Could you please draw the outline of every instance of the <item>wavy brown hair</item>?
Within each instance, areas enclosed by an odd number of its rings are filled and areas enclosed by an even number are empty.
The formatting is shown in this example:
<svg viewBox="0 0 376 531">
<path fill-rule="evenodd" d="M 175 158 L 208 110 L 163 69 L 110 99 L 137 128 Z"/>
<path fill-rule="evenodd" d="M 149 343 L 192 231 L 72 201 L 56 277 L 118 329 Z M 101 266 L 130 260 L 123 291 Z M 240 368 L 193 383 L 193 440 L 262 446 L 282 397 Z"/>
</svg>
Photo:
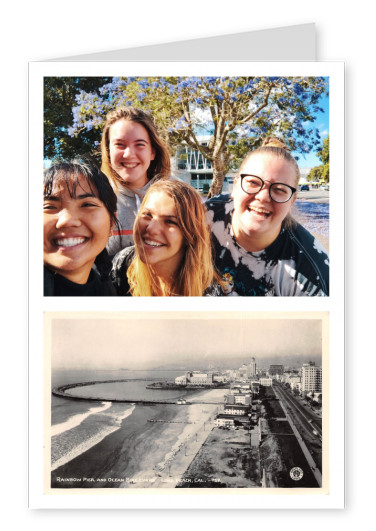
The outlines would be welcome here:
<svg viewBox="0 0 376 531">
<path fill-rule="evenodd" d="M 162 179 L 169 178 L 171 170 L 170 154 L 167 146 L 160 136 L 153 120 L 150 115 L 140 109 L 131 106 L 116 109 L 107 114 L 106 121 L 102 134 L 101 147 L 102 164 L 101 169 L 111 181 L 113 188 L 117 191 L 120 183 L 124 186 L 117 173 L 113 170 L 110 160 L 109 134 L 111 126 L 119 120 L 126 120 L 137 123 L 143 126 L 148 133 L 152 147 L 155 151 L 155 158 L 151 162 L 147 172 L 147 176 L 149 180 L 153 179 L 157 180 Z"/>
<path fill-rule="evenodd" d="M 130 292 L 134 296 L 169 296 L 173 295 L 186 296 L 202 296 L 204 291 L 216 281 L 222 286 L 223 282 L 214 269 L 210 233 L 206 218 L 206 211 L 199 194 L 192 186 L 180 181 L 163 180 L 157 182 L 150 187 L 145 195 L 134 224 L 135 248 L 135 256 L 128 270 L 127 274 Z M 184 240 L 185 250 L 183 258 L 176 274 L 170 285 L 164 285 L 154 272 L 152 266 L 141 261 L 137 247 L 142 244 L 139 229 L 139 219 L 142 214 L 143 206 L 154 192 L 163 192 L 173 199 L 175 206 L 178 225 L 182 232 Z"/>
</svg>

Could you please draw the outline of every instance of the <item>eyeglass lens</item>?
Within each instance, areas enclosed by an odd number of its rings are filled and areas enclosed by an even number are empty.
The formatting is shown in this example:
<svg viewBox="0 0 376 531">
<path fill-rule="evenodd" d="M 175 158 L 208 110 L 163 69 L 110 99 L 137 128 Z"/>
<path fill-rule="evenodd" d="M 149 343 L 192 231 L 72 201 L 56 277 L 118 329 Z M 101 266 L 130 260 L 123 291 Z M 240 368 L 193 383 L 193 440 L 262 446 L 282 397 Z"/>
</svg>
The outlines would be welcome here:
<svg viewBox="0 0 376 531">
<path fill-rule="evenodd" d="M 288 201 L 291 197 L 293 193 L 292 189 L 289 186 L 282 183 L 271 183 L 269 189 L 270 197 L 276 202 L 284 202 Z M 256 176 L 244 176 L 242 180 L 242 187 L 245 192 L 251 194 L 256 194 L 262 189 L 264 182 L 262 179 Z"/>
</svg>

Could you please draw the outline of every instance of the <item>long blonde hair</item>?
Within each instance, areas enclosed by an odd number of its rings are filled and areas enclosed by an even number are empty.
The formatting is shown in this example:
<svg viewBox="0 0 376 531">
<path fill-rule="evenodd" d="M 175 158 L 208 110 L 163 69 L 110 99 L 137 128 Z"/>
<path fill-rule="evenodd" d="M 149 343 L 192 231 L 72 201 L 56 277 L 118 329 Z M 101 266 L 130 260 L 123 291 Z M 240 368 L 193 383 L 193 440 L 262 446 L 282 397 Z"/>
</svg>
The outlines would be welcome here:
<svg viewBox="0 0 376 531">
<path fill-rule="evenodd" d="M 146 130 L 149 136 L 152 148 L 155 150 L 155 158 L 151 162 L 147 172 L 147 178 L 156 180 L 169 178 L 171 171 L 170 154 L 167 146 L 160 136 L 154 122 L 149 114 L 137 108 L 130 106 L 116 109 L 110 112 L 106 117 L 106 122 L 102 133 L 101 146 L 102 165 L 101 170 L 110 180 L 115 191 L 117 192 L 120 184 L 123 186 L 127 186 L 119 177 L 115 170 L 111 167 L 110 156 L 109 135 L 111 126 L 119 120 L 125 120 L 137 123 L 143 126 Z"/>
<path fill-rule="evenodd" d="M 135 247 L 135 256 L 127 272 L 128 282 L 132 296 L 154 296 L 159 295 L 168 296 L 172 295 L 185 296 L 202 296 L 205 290 L 215 282 L 223 283 L 214 269 L 213 262 L 210 232 L 206 219 L 206 211 L 199 194 L 192 186 L 180 181 L 162 180 L 152 185 L 146 193 L 134 223 Z M 185 252 L 179 268 L 170 286 L 163 285 L 153 272 L 152 266 L 141 261 L 138 250 L 138 245 L 142 245 L 140 236 L 139 225 L 139 220 L 144 205 L 153 192 L 163 192 L 173 199 L 175 205 L 177 221 L 184 238 Z"/>
</svg>

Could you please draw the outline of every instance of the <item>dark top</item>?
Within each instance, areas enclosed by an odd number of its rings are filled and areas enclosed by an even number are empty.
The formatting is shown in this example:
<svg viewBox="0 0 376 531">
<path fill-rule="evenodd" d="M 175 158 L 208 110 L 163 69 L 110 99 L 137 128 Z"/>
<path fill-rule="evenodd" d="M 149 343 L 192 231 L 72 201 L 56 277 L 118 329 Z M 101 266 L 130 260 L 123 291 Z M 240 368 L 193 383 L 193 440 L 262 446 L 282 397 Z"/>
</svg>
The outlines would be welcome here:
<svg viewBox="0 0 376 531">
<path fill-rule="evenodd" d="M 77 284 L 54 272 L 44 266 L 44 296 L 116 296 L 116 291 L 111 281 L 108 277 L 102 278 L 96 270 L 92 269 L 86 284 Z"/>
<path fill-rule="evenodd" d="M 264 250 L 257 252 L 249 252 L 239 245 L 234 236 L 232 230 L 231 222 L 234 209 L 232 197 L 224 194 L 210 199 L 206 203 L 212 234 L 215 256 L 215 265 L 222 276 L 229 281 L 231 288 L 229 295 L 252 296 L 329 296 L 329 259 L 324 247 L 303 227 L 297 223 L 291 228 L 283 227 L 277 239 Z"/>
<path fill-rule="evenodd" d="M 130 296 L 129 289 L 130 289 L 127 277 L 127 271 L 135 255 L 135 246 L 131 246 L 125 248 L 115 255 L 113 262 L 113 266 L 111 274 L 112 282 L 116 289 L 118 295 Z M 206 289 L 203 296 L 224 296 L 225 294 L 222 289 L 221 286 L 214 282 L 211 286 Z"/>
</svg>

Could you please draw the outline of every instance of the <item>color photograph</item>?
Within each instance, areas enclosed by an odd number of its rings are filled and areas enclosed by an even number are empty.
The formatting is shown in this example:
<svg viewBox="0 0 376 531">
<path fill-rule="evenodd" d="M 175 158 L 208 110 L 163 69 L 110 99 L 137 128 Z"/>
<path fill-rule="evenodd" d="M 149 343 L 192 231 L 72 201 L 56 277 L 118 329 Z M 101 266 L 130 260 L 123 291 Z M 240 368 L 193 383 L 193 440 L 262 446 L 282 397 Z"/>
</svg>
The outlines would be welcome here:
<svg viewBox="0 0 376 531">
<path fill-rule="evenodd" d="M 43 214 L 44 236 L 44 296 L 329 296 L 329 241 L 330 151 L 329 140 L 330 76 L 150 76 L 111 77 L 44 77 L 44 199 Z"/>
</svg>

